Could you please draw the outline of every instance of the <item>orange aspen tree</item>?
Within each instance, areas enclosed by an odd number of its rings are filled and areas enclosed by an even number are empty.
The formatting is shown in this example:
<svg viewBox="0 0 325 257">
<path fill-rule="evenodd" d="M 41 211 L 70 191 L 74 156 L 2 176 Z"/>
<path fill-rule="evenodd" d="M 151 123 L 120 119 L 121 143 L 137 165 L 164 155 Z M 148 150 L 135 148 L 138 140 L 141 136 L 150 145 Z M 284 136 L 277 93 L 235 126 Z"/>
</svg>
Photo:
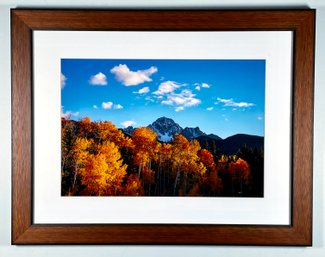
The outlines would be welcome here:
<svg viewBox="0 0 325 257">
<path fill-rule="evenodd" d="M 221 190 L 222 186 L 222 182 L 219 176 L 218 175 L 218 170 L 216 165 L 214 161 L 213 155 L 208 150 L 204 149 L 203 149 L 198 152 L 198 155 L 200 159 L 200 160 L 204 165 L 207 169 L 207 174 L 203 177 L 202 182 L 202 189 L 204 193 L 204 195 L 214 196 L 218 194 Z"/>
<path fill-rule="evenodd" d="M 231 162 L 229 165 L 228 171 L 231 177 L 233 184 L 238 184 L 240 185 L 239 194 L 241 195 L 243 192 L 243 182 L 248 182 L 248 181 L 250 177 L 250 168 L 248 163 L 244 160 L 240 158 L 239 158 L 236 160 Z"/>
<path fill-rule="evenodd" d="M 124 191 L 124 195 L 129 196 L 143 196 L 144 194 L 143 187 L 142 189 L 141 182 L 136 174 L 130 174 L 128 177 L 126 186 L 125 187 Z"/>
<path fill-rule="evenodd" d="M 157 135 L 155 132 L 150 129 L 145 127 L 140 127 L 142 128 L 137 128 L 134 132 L 132 136 L 132 140 L 134 145 L 134 161 L 137 166 L 138 164 L 138 175 L 139 179 L 142 171 L 145 166 L 150 169 L 151 169 L 151 161 L 156 158 L 157 158 L 157 140 L 156 142 Z"/>
<path fill-rule="evenodd" d="M 121 148 L 124 147 L 128 148 L 132 147 L 132 140 L 126 137 L 125 136 L 122 131 L 117 128 L 112 122 L 108 121 L 101 121 L 97 123 L 96 122 L 97 128 L 96 136 L 98 139 L 98 143 L 100 144 L 105 141 L 109 141 L 113 142 L 118 146 Z"/>
</svg>

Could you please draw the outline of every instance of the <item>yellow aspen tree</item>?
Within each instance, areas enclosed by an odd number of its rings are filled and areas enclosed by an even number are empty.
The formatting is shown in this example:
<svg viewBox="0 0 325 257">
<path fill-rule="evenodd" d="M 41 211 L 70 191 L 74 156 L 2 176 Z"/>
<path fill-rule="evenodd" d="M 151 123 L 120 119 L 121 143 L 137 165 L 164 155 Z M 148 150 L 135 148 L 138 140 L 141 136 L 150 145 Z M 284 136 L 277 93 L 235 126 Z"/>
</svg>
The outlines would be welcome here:
<svg viewBox="0 0 325 257">
<path fill-rule="evenodd" d="M 196 140 L 189 142 L 184 136 L 180 135 L 175 135 L 173 142 L 172 140 L 173 149 L 172 158 L 173 168 L 176 174 L 175 179 L 174 185 L 173 194 L 176 195 L 177 188 L 180 183 L 181 186 L 179 192 L 181 195 L 185 195 L 188 193 L 188 189 L 192 187 L 199 179 L 199 177 L 205 175 L 206 169 L 202 163 L 199 160 L 197 153 L 201 148 L 199 142 Z"/>
<path fill-rule="evenodd" d="M 89 140 L 85 138 L 82 138 L 78 137 L 75 142 L 74 146 L 72 148 L 72 154 L 74 162 L 74 176 L 71 189 L 69 192 L 69 195 L 73 194 L 77 191 L 76 186 L 77 178 L 79 174 L 79 170 L 83 168 L 89 154 L 88 150 L 92 143 L 92 140 Z"/>
<path fill-rule="evenodd" d="M 155 132 L 150 129 L 145 127 L 140 127 L 142 128 L 137 128 L 134 132 L 132 136 L 132 140 L 134 145 L 134 162 L 139 166 L 138 173 L 138 174 L 139 179 L 141 174 L 142 168 L 146 166 L 151 169 L 151 161 L 157 157 L 156 155 L 158 150 L 157 147 L 157 140 L 156 142 L 157 135 Z"/>
<path fill-rule="evenodd" d="M 98 154 L 90 154 L 87 159 L 83 168 L 80 170 L 81 174 L 81 181 L 82 185 L 86 186 L 85 192 L 89 195 L 106 196 L 113 195 L 117 195 L 121 194 L 122 188 L 122 183 L 125 176 L 126 172 L 127 165 L 123 164 L 123 160 L 121 160 L 121 155 L 117 146 L 112 142 L 106 142 L 98 147 Z"/>
</svg>

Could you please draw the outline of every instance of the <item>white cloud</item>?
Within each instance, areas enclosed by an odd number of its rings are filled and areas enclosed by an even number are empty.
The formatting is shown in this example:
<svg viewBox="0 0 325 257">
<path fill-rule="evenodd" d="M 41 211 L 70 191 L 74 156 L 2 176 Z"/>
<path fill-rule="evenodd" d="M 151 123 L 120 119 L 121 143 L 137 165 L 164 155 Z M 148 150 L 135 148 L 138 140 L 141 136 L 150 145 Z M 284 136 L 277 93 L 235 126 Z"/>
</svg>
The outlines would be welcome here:
<svg viewBox="0 0 325 257">
<path fill-rule="evenodd" d="M 63 89 L 66 83 L 67 78 L 62 72 L 60 75 L 60 83 L 61 89 Z"/>
<path fill-rule="evenodd" d="M 216 104 L 221 103 L 225 104 L 223 106 L 229 107 L 233 107 L 244 108 L 255 106 L 255 104 L 246 102 L 236 102 L 231 98 L 229 99 L 217 98 L 217 102 L 214 103 Z"/>
<path fill-rule="evenodd" d="M 166 81 L 162 83 L 161 83 L 156 91 L 152 93 L 155 100 L 162 103 L 161 104 L 173 106 L 176 112 L 182 111 L 189 107 L 195 106 L 200 104 L 201 100 L 195 97 L 196 95 L 192 93 L 192 91 L 188 89 L 184 89 L 179 93 L 178 93 L 180 88 L 183 87 L 187 86 L 186 84 L 182 84 L 172 81 Z"/>
<path fill-rule="evenodd" d="M 256 118 L 259 120 L 263 120 L 263 117 L 260 116 Z"/>
<path fill-rule="evenodd" d="M 174 92 L 174 90 L 182 86 L 181 84 L 171 81 L 167 81 L 160 84 L 157 91 L 153 92 L 153 94 L 158 95 L 163 95 Z"/>
<path fill-rule="evenodd" d="M 136 122 L 131 120 L 126 120 L 128 121 L 121 122 L 120 124 L 125 127 L 132 126 L 136 125 Z"/>
<path fill-rule="evenodd" d="M 123 109 L 123 106 L 119 104 L 114 104 L 113 108 L 116 109 Z"/>
<path fill-rule="evenodd" d="M 210 88 L 210 85 L 206 83 L 195 83 L 194 85 L 196 90 L 200 91 L 201 88 Z"/>
<path fill-rule="evenodd" d="M 93 107 L 94 109 L 98 109 L 97 105 L 93 105 Z"/>
<path fill-rule="evenodd" d="M 113 106 L 113 102 L 103 102 L 102 104 L 102 108 L 105 109 L 111 109 Z"/>
<path fill-rule="evenodd" d="M 97 73 L 99 74 L 93 75 L 91 76 L 89 82 L 90 84 L 95 85 L 106 85 L 108 84 L 107 81 L 106 75 L 101 72 Z"/>
<path fill-rule="evenodd" d="M 136 91 L 132 93 L 139 94 L 145 94 L 149 92 L 150 91 L 149 87 L 144 87 L 142 88 L 137 91 Z"/>
<path fill-rule="evenodd" d="M 202 100 L 195 98 L 196 95 L 192 93 L 192 91 L 185 89 L 180 92 L 182 93 L 175 93 L 173 92 L 167 95 L 167 99 L 162 101 L 161 103 L 167 105 L 175 106 L 175 111 L 181 111 L 188 107 L 196 106 L 200 104 Z"/>
<path fill-rule="evenodd" d="M 212 107 L 208 107 L 207 109 L 206 107 L 206 110 L 211 111 L 215 108 Z"/>
<path fill-rule="evenodd" d="M 64 108 L 65 107 L 61 106 L 61 117 L 67 119 L 69 119 L 73 116 L 79 116 L 79 112 L 75 112 L 69 111 L 64 112 Z"/>
<path fill-rule="evenodd" d="M 131 71 L 126 64 L 118 64 L 120 65 L 114 67 L 109 71 L 113 74 L 114 74 L 116 79 L 126 86 L 133 86 L 146 82 L 151 81 L 153 80 L 149 77 L 153 74 L 158 71 L 157 67 L 152 66 L 148 69 L 145 70 Z"/>
<path fill-rule="evenodd" d="M 114 104 L 114 103 L 110 101 L 108 102 L 103 102 L 102 104 L 102 108 L 105 109 L 123 109 L 123 106 L 120 104 Z"/>
<path fill-rule="evenodd" d="M 180 107 L 176 107 L 175 110 L 177 112 L 181 111 L 185 109 L 183 106 L 178 106 Z"/>
</svg>

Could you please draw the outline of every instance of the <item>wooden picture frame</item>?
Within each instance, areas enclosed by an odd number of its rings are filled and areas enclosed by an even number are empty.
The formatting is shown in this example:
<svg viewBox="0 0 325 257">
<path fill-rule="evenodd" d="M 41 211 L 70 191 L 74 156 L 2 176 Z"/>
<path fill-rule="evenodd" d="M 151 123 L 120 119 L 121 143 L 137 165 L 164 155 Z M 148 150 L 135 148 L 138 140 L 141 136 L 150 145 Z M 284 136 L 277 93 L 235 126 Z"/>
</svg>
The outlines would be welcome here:
<svg viewBox="0 0 325 257">
<path fill-rule="evenodd" d="M 32 244 L 187 244 L 208 245 L 212 244 L 223 245 L 283 245 L 312 246 L 312 178 L 313 146 L 313 94 L 315 10 L 168 10 L 50 10 L 12 9 L 11 13 L 12 75 L 12 214 L 12 244 L 19 245 Z M 33 138 L 33 74 L 32 70 L 33 56 L 32 48 L 33 40 L 32 32 L 38 30 L 98 30 L 121 31 L 266 31 L 294 31 L 293 57 L 291 156 L 291 225 L 245 225 L 175 224 L 33 224 Z"/>
</svg>

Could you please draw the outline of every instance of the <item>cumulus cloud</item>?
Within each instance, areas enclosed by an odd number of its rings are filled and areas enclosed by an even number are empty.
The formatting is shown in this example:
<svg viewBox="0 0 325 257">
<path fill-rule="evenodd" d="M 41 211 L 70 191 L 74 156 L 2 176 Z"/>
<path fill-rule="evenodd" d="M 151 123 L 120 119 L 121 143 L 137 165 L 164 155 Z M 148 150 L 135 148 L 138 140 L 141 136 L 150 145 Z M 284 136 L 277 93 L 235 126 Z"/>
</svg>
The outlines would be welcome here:
<svg viewBox="0 0 325 257">
<path fill-rule="evenodd" d="M 113 107 L 115 109 L 123 109 L 123 106 L 120 104 L 114 104 Z"/>
<path fill-rule="evenodd" d="M 215 104 L 222 103 L 224 107 L 225 106 L 228 107 L 232 107 L 245 108 L 254 106 L 255 104 L 247 102 L 236 102 L 231 98 L 229 99 L 217 98 L 217 102 L 216 100 Z"/>
<path fill-rule="evenodd" d="M 114 67 L 109 71 L 113 74 L 114 74 L 116 79 L 126 86 L 133 86 L 138 85 L 142 83 L 151 81 L 153 80 L 149 77 L 153 74 L 158 71 L 157 67 L 152 66 L 148 69 L 145 70 L 131 71 L 126 64 L 118 64 L 120 65 Z"/>
<path fill-rule="evenodd" d="M 144 87 L 142 88 L 137 91 L 136 91 L 132 93 L 139 94 L 145 94 L 149 92 L 150 91 L 149 87 Z"/>
<path fill-rule="evenodd" d="M 212 107 L 208 107 L 207 109 L 206 107 L 206 110 L 211 111 L 215 108 Z"/>
<path fill-rule="evenodd" d="M 210 85 L 206 83 L 195 83 L 194 85 L 196 90 L 200 91 L 202 87 L 203 88 L 210 88 Z"/>
<path fill-rule="evenodd" d="M 69 119 L 73 116 L 77 117 L 78 115 L 79 117 L 79 112 L 75 112 L 69 111 L 64 112 L 64 108 L 65 107 L 61 106 L 61 117 L 67 119 Z"/>
<path fill-rule="evenodd" d="M 113 102 L 103 102 L 102 104 L 102 108 L 105 109 L 111 109 L 113 106 Z"/>
<path fill-rule="evenodd" d="M 108 84 L 107 81 L 106 75 L 101 72 L 97 73 L 96 75 L 92 75 L 90 78 L 89 83 L 92 85 L 106 85 Z"/>
<path fill-rule="evenodd" d="M 183 89 L 180 93 L 175 93 L 173 92 L 167 95 L 166 99 L 161 102 L 163 104 L 168 105 L 175 106 L 175 111 L 181 111 L 188 107 L 196 106 L 200 104 L 201 102 L 201 100 L 197 98 L 195 98 L 196 95 L 192 93 L 193 92 L 187 89 Z"/>
<path fill-rule="evenodd" d="M 120 124 L 125 127 L 132 126 L 136 125 L 136 122 L 131 120 L 126 120 L 128 121 L 121 122 Z"/>
<path fill-rule="evenodd" d="M 105 109 L 123 109 L 123 106 L 120 104 L 114 104 L 114 103 L 110 101 L 108 102 L 103 102 L 102 104 L 102 108 Z"/>
<path fill-rule="evenodd" d="M 66 83 L 67 78 L 66 77 L 62 72 L 60 75 L 60 83 L 61 89 L 63 89 Z"/>
<path fill-rule="evenodd" d="M 157 91 L 153 92 L 153 94 L 160 96 L 174 92 L 177 89 L 182 86 L 182 85 L 173 81 L 167 81 L 160 84 Z"/>
</svg>

